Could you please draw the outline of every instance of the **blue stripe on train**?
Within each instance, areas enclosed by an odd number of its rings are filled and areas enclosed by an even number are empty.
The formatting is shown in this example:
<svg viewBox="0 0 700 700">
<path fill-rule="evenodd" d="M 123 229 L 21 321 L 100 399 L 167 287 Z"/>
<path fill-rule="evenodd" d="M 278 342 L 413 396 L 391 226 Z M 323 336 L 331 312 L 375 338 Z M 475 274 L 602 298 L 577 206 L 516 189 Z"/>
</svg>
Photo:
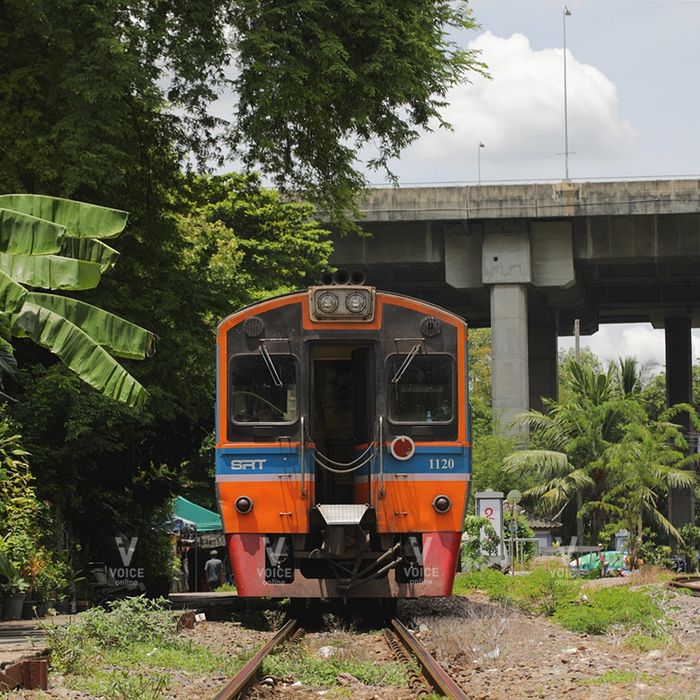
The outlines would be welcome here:
<svg viewBox="0 0 700 700">
<path fill-rule="evenodd" d="M 216 449 L 216 474 L 246 474 L 263 473 L 272 474 L 301 473 L 298 451 L 287 447 L 227 448 Z M 470 473 L 470 448 L 454 447 L 436 447 L 422 446 L 417 448 L 413 457 L 405 461 L 396 460 L 387 450 L 384 456 L 384 473 L 389 474 L 401 473 L 416 474 L 427 474 Z M 372 463 L 364 466 L 355 472 L 359 476 L 368 474 L 371 466 L 372 473 L 378 473 L 378 461 L 376 456 Z M 313 468 L 313 449 L 306 449 L 306 470 L 308 474 Z"/>
</svg>

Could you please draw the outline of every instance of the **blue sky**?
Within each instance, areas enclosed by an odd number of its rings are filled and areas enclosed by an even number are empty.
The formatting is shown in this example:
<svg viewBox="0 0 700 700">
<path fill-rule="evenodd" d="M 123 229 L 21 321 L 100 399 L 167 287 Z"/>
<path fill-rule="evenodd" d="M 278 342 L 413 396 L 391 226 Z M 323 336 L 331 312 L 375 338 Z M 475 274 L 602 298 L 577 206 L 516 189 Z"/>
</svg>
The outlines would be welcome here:
<svg viewBox="0 0 700 700">
<path fill-rule="evenodd" d="M 700 94 L 698 76 L 700 68 L 700 2 L 665 0 L 571 0 L 567 5 L 572 14 L 566 20 L 569 133 L 569 169 L 572 179 L 700 176 Z M 454 132 L 437 131 L 425 135 L 392 166 L 403 184 L 418 182 L 476 182 L 478 142 L 486 144 L 481 151 L 481 178 L 484 183 L 491 181 L 561 179 L 564 175 L 564 144 L 563 73 L 563 2 L 546 0 L 473 0 L 470 4 L 482 29 L 457 36 L 462 45 L 478 48 L 492 75 L 493 81 L 475 80 L 472 84 L 458 87 L 450 95 L 446 117 L 454 125 Z M 664 333 L 646 324 L 606 326 L 582 342 L 607 361 L 631 354 L 664 368 Z M 700 331 L 694 330 L 694 361 L 700 356 Z M 562 337 L 559 347 L 570 347 L 573 341 Z"/>
<path fill-rule="evenodd" d="M 700 142 L 697 131 L 700 97 L 697 74 L 700 63 L 700 2 L 661 0 L 572 0 L 567 4 L 573 15 L 567 17 L 569 142 L 571 177 L 582 178 L 700 175 Z M 480 49 L 482 58 L 490 67 L 492 82 L 480 80 L 452 91 L 447 115 L 456 131 L 427 134 L 394 165 L 403 182 L 438 180 L 473 181 L 477 179 L 477 147 L 480 140 L 487 146 L 481 152 L 481 180 L 538 179 L 563 177 L 563 122 L 563 3 L 547 0 L 475 0 L 470 4 L 482 30 L 458 35 L 459 43 Z"/>
</svg>

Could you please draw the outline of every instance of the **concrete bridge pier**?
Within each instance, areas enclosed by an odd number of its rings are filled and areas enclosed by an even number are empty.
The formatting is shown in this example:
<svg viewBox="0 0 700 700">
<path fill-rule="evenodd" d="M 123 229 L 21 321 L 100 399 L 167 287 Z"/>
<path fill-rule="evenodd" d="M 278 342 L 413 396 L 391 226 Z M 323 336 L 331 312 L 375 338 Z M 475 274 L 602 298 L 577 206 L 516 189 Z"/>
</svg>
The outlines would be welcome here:
<svg viewBox="0 0 700 700">
<path fill-rule="evenodd" d="M 523 284 L 498 284 L 491 287 L 492 364 L 492 395 L 494 418 L 494 431 L 510 433 L 519 431 L 511 426 L 517 414 L 527 410 L 529 404 L 528 338 L 527 309 L 527 287 Z"/>
<path fill-rule="evenodd" d="M 680 403 L 692 403 L 692 348 L 691 319 L 687 317 L 670 317 L 665 319 L 666 384 L 667 402 L 669 406 Z M 695 502 L 693 489 L 671 488 L 668 495 L 668 518 L 675 527 L 679 528 L 688 523 L 694 523 Z M 691 428 L 688 413 L 678 415 L 674 420 L 683 425 L 687 432 Z"/>
<path fill-rule="evenodd" d="M 531 409 L 540 411 L 544 409 L 542 397 L 558 399 L 558 337 L 557 328 L 553 325 L 544 327 L 530 326 L 528 330 L 529 392 L 529 405 Z"/>
</svg>

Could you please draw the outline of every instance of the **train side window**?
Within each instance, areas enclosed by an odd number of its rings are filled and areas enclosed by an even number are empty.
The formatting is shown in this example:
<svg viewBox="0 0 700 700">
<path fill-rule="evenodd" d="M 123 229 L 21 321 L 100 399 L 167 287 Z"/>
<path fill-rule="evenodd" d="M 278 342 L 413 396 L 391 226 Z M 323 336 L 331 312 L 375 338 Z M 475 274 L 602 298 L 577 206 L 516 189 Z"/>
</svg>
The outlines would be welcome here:
<svg viewBox="0 0 700 700">
<path fill-rule="evenodd" d="M 297 419 L 297 369 L 294 357 L 290 355 L 270 355 L 277 377 L 272 374 L 262 355 L 239 355 L 233 357 L 230 370 L 231 383 L 230 406 L 230 415 L 234 424 L 252 424 L 291 423 Z"/>
<path fill-rule="evenodd" d="M 388 392 L 389 418 L 393 423 L 432 423 L 443 424 L 451 422 L 454 417 L 454 360 L 452 356 L 441 354 L 415 355 L 397 382 L 389 381 Z M 389 379 L 396 376 L 407 356 L 403 354 L 394 354 L 387 357 L 387 374 Z"/>
</svg>

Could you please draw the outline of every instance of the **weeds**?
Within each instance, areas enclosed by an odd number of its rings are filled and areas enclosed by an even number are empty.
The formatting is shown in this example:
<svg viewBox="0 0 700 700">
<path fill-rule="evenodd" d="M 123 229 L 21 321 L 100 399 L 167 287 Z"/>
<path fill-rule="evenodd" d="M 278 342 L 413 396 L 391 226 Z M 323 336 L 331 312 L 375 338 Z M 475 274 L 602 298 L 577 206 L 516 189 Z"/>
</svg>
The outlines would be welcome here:
<svg viewBox="0 0 700 700">
<path fill-rule="evenodd" d="M 263 614 L 268 627 L 272 631 L 276 631 L 281 628 L 284 623 L 286 616 L 284 609 L 274 608 L 263 610 Z"/>
<path fill-rule="evenodd" d="M 582 582 L 571 578 L 568 572 L 555 568 L 540 568 L 525 576 L 510 577 L 491 570 L 484 570 L 463 575 L 457 578 L 454 593 L 461 594 L 473 590 L 481 590 L 492 600 L 521 609 L 528 612 L 552 616 L 554 620 L 569 630 L 600 635 L 615 626 L 641 631 L 652 638 L 664 635 L 661 626 L 662 610 L 646 591 L 618 586 L 586 591 L 584 596 Z"/>
<path fill-rule="evenodd" d="M 513 619 L 507 608 L 475 604 L 472 608 L 461 613 L 459 617 L 441 618 L 418 618 L 416 622 L 417 626 L 423 624 L 429 628 L 437 658 L 442 659 L 461 658 L 470 663 L 486 667 L 499 667 L 507 657 L 511 648 L 528 642 L 527 631 L 521 629 L 521 622 Z"/>
<path fill-rule="evenodd" d="M 83 677 L 74 678 L 70 684 L 74 689 L 110 700 L 162 700 L 170 677 L 164 674 L 147 675 L 122 669 L 114 671 L 101 671 L 89 678 Z"/>
<path fill-rule="evenodd" d="M 567 602 L 558 607 L 553 615 L 553 619 L 572 631 L 596 634 L 602 634 L 617 625 L 630 629 L 636 629 L 658 637 L 660 630 L 659 621 L 662 617 L 662 610 L 647 594 L 640 590 L 632 590 L 628 587 L 611 587 L 589 592 L 586 603 L 576 602 Z"/>
<path fill-rule="evenodd" d="M 572 579 L 567 573 L 557 568 L 542 567 L 525 576 L 509 577 L 492 570 L 484 570 L 470 573 L 458 578 L 454 592 L 458 594 L 475 589 L 484 591 L 490 599 L 498 601 L 505 605 L 512 605 L 528 612 L 550 615 L 563 603 L 575 600 L 581 585 Z"/>
<path fill-rule="evenodd" d="M 177 636 L 176 616 L 164 606 L 164 601 L 153 601 L 140 596 L 110 603 L 110 611 L 95 607 L 81 615 L 78 621 L 66 627 L 49 624 L 43 625 L 52 653 L 52 666 L 67 676 L 67 681 L 76 689 L 111 700 L 159 700 L 167 687 L 170 678 L 159 670 L 172 669 L 203 673 L 219 673 L 232 676 L 245 662 L 244 658 L 220 656 L 188 639 Z M 108 672 L 99 666 L 111 666 Z"/>
<path fill-rule="evenodd" d="M 652 682 L 656 679 L 648 674 L 636 671 L 610 670 L 595 678 L 583 680 L 583 683 L 589 685 L 620 684 L 638 683 L 642 682 L 647 683 Z"/>
<path fill-rule="evenodd" d="M 378 664 L 374 660 L 363 658 L 351 650 L 339 649 L 335 655 L 326 659 L 319 659 L 311 655 L 303 647 L 296 647 L 282 653 L 270 656 L 264 662 L 263 673 L 279 678 L 293 677 L 304 684 L 315 687 L 331 687 L 335 685 L 339 674 L 349 674 L 365 685 L 380 686 L 406 686 L 406 676 L 404 666 L 397 662 L 385 662 Z"/>
<path fill-rule="evenodd" d="M 109 611 L 98 607 L 89 609 L 82 615 L 80 625 L 84 636 L 95 641 L 101 647 L 123 647 L 140 642 L 163 643 L 173 639 L 176 634 L 176 621 L 171 611 L 165 608 L 168 603 L 166 599 L 153 600 L 140 596 L 109 602 Z"/>
<path fill-rule="evenodd" d="M 176 644 L 155 647 L 150 644 L 138 643 L 126 648 L 111 649 L 102 655 L 101 659 L 104 664 L 118 666 L 150 667 L 164 669 L 168 669 L 199 673 L 216 673 L 229 676 L 234 675 L 244 664 L 247 660 L 249 655 L 245 657 L 236 657 L 220 656 L 191 641 L 181 641 Z"/>
<path fill-rule="evenodd" d="M 76 623 L 63 627 L 50 623 L 40 623 L 52 650 L 52 665 L 64 674 L 83 673 L 94 664 L 106 650 L 114 648 L 127 648 L 137 643 L 166 644 L 175 640 L 176 622 L 171 612 L 163 607 L 162 601 L 153 601 L 140 596 L 110 603 L 110 612 L 100 608 L 93 608 L 85 612 Z"/>
</svg>

